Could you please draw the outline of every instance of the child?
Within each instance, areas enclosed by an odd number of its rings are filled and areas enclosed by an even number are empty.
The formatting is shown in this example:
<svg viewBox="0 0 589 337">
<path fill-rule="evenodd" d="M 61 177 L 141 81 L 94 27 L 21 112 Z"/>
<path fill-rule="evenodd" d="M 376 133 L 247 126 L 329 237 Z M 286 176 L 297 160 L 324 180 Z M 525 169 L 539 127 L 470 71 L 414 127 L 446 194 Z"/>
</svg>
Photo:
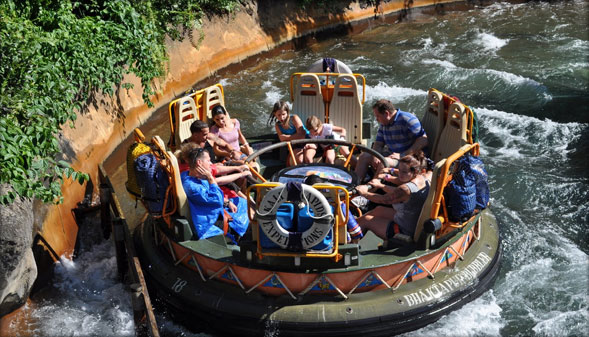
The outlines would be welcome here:
<svg viewBox="0 0 589 337">
<path fill-rule="evenodd" d="M 275 122 L 275 128 L 280 141 L 288 141 L 309 138 L 309 131 L 307 130 L 298 116 L 294 114 L 290 115 L 290 109 L 287 103 L 283 101 L 279 101 L 274 104 L 273 109 L 268 120 L 268 124 Z M 290 162 L 290 156 L 287 160 L 287 166 L 297 165 L 303 162 L 303 151 L 304 145 L 293 146 L 293 152 L 297 163 Z"/>
<path fill-rule="evenodd" d="M 320 119 L 315 116 L 310 116 L 306 122 L 306 126 L 310 133 L 312 139 L 324 139 L 345 140 L 346 130 L 342 127 L 331 125 L 333 124 L 322 123 Z M 336 153 L 347 157 L 350 153 L 350 152 L 347 146 L 330 146 L 322 145 L 324 152 L 325 162 L 329 164 L 335 164 Z M 317 148 L 315 144 L 310 144 L 305 147 L 304 158 L 305 156 L 305 162 L 310 163 L 315 155 Z"/>
</svg>

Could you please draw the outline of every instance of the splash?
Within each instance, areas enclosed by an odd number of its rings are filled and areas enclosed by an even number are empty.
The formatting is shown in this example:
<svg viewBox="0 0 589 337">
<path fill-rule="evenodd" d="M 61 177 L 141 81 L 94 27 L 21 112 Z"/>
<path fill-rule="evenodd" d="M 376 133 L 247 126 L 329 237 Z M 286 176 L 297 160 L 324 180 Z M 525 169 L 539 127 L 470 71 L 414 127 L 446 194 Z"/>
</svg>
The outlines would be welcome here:
<svg viewBox="0 0 589 337">
<path fill-rule="evenodd" d="M 410 88 L 406 88 L 395 86 L 390 86 L 386 83 L 380 81 L 376 86 L 372 87 L 367 84 L 366 91 L 366 101 L 375 101 L 379 99 L 387 99 L 396 102 L 403 100 L 409 97 L 418 96 L 426 96 L 427 92 L 422 90 L 418 90 Z"/>
</svg>

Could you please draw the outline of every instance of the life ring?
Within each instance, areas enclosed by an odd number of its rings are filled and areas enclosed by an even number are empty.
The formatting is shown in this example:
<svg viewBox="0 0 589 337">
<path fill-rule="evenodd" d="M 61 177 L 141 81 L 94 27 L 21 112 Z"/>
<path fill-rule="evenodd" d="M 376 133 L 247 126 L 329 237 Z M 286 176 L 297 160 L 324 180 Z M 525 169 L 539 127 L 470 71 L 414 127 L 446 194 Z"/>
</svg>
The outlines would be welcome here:
<svg viewBox="0 0 589 337">
<path fill-rule="evenodd" d="M 336 68 L 331 72 L 336 73 L 345 73 L 352 74 L 352 72 L 350 68 L 344 63 L 336 59 L 335 58 L 336 64 Z M 307 72 L 312 73 L 320 73 L 324 72 L 323 69 L 323 59 L 320 59 L 311 65 L 307 70 Z"/>
<path fill-rule="evenodd" d="M 269 239 L 283 249 L 287 249 L 296 250 L 300 248 L 304 250 L 310 249 L 321 242 L 328 234 L 333 224 L 334 218 L 331 208 L 325 196 L 311 186 L 302 184 L 300 197 L 309 207 L 313 212 L 313 222 L 310 228 L 302 233 L 298 232 L 290 232 L 284 229 L 277 220 L 276 212 L 280 205 L 287 201 L 287 197 L 288 193 L 286 185 L 282 184 L 269 190 L 260 202 L 257 212 L 256 210 L 259 225 L 263 232 Z"/>
</svg>

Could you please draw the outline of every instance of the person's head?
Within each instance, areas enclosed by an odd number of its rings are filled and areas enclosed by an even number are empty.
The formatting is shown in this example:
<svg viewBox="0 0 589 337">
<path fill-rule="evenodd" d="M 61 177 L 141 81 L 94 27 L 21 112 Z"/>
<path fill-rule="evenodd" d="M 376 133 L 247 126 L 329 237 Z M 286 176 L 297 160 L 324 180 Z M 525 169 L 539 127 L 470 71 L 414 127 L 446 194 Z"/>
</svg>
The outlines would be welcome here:
<svg viewBox="0 0 589 337">
<path fill-rule="evenodd" d="M 275 122 L 279 122 L 285 125 L 287 124 L 290 117 L 290 108 L 288 104 L 284 101 L 277 101 L 274 105 L 271 113 L 268 120 L 268 124 L 274 123 Z"/>
<path fill-rule="evenodd" d="M 186 163 L 190 163 L 190 159 L 189 155 L 192 150 L 200 147 L 196 143 L 192 142 L 186 142 L 181 144 L 180 149 L 180 153 L 179 155 L 180 159 Z"/>
<path fill-rule="evenodd" d="M 303 179 L 302 183 L 308 185 L 313 185 L 315 184 L 324 183 L 324 179 L 315 174 L 310 174 Z"/>
<path fill-rule="evenodd" d="M 192 171 L 198 166 L 210 171 L 211 167 L 211 161 L 209 153 L 203 148 L 198 147 L 191 150 L 188 155 L 189 159 L 189 166 Z"/>
<path fill-rule="evenodd" d="M 382 99 L 376 102 L 373 106 L 373 112 L 376 119 L 379 124 L 387 125 L 392 119 L 396 110 L 396 109 L 390 100 Z"/>
<path fill-rule="evenodd" d="M 191 134 L 190 141 L 200 144 L 206 141 L 207 137 L 209 133 L 209 126 L 204 121 L 200 120 L 196 120 L 191 124 L 190 128 Z"/>
<path fill-rule="evenodd" d="M 411 155 L 407 155 L 403 157 L 399 160 L 398 170 L 398 174 L 399 178 L 402 182 L 408 182 L 415 178 L 418 175 L 424 172 L 427 166 L 426 158 L 422 151 L 418 151 L 417 153 Z"/>
<path fill-rule="evenodd" d="M 216 105 L 211 111 L 212 118 L 215 124 L 220 128 L 222 128 L 226 126 L 228 122 L 229 118 L 226 111 L 224 107 L 220 105 Z"/>
<path fill-rule="evenodd" d="M 322 130 L 323 124 L 319 118 L 315 116 L 311 116 L 307 118 L 305 125 L 307 129 L 310 132 L 311 136 L 316 136 L 320 134 Z"/>
</svg>

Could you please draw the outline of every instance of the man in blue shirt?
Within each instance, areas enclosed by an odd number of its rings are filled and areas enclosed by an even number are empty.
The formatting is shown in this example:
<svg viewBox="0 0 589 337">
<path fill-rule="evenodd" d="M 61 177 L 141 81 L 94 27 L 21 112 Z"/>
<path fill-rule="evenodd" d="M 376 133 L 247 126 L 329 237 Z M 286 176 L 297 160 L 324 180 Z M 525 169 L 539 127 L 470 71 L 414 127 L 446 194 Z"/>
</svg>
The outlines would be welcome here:
<svg viewBox="0 0 589 337">
<path fill-rule="evenodd" d="M 246 231 L 249 224 L 249 219 L 247 215 L 247 201 L 239 197 L 232 198 L 225 203 L 223 192 L 218 185 L 211 171 L 211 162 L 209 152 L 202 148 L 193 149 L 189 154 L 190 162 L 190 170 L 182 173 L 182 184 L 189 202 L 191 216 L 195 231 L 199 239 L 201 239 L 224 234 L 223 230 L 214 224 L 218 221 L 222 220 L 226 210 L 231 219 L 229 223 L 229 227 L 234 230 L 237 235 L 242 236 Z M 223 209 L 226 203 L 227 210 Z"/>
<path fill-rule="evenodd" d="M 400 158 L 415 153 L 423 148 L 427 145 L 427 137 L 423 128 L 417 117 L 413 114 L 396 109 L 390 101 L 382 98 L 373 105 L 373 113 L 379 125 L 375 142 L 373 144 L 373 149 L 384 155 L 389 166 L 396 167 Z M 361 181 L 363 180 L 370 164 L 377 173 L 383 167 L 379 160 L 367 153 L 362 153 L 359 158 L 355 170 L 356 174 Z"/>
</svg>

